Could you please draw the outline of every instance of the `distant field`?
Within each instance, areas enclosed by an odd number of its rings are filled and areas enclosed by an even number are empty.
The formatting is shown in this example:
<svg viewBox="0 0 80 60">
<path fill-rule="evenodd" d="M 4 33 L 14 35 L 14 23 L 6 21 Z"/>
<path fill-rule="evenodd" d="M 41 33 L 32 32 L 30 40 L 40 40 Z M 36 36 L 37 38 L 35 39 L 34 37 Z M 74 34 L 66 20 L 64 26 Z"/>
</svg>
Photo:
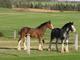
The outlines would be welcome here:
<svg viewBox="0 0 80 60">
<path fill-rule="evenodd" d="M 31 51 L 31 55 L 29 57 L 28 54 L 27 55 L 26 51 L 17 51 L 16 49 L 18 37 L 18 33 L 17 35 L 17 39 L 15 40 L 13 40 L 13 31 L 16 30 L 17 32 L 17 34 L 20 29 L 21 28 L 25 26 L 33 27 L 34 28 L 38 26 L 44 22 L 50 20 L 51 20 L 52 24 L 56 27 L 60 27 L 60 28 L 66 23 L 70 21 L 73 21 L 79 35 L 80 33 L 80 12 L 74 12 L 76 11 L 70 12 L 55 12 L 51 13 L 53 12 L 49 13 L 51 12 L 47 13 L 42 13 L 38 12 L 40 13 L 36 12 L 38 13 L 34 12 L 20 12 L 9 9 L 6 9 L 0 8 L 0 32 L 3 33 L 4 36 L 2 37 L 0 37 L 0 59 L 3 60 L 7 59 L 8 60 L 15 60 L 13 59 L 18 60 L 18 59 L 21 60 L 42 60 L 40 59 L 49 60 L 67 60 L 71 59 L 69 60 L 75 60 L 73 59 L 78 60 L 80 59 L 80 51 L 76 52 L 72 49 L 74 49 L 72 44 L 70 47 L 71 47 L 70 49 L 70 53 L 65 53 L 63 54 L 55 51 L 49 52 L 46 50 L 45 50 L 41 52 L 36 50 L 37 48 L 36 49 L 32 49 Z M 47 41 L 50 39 L 50 31 L 52 31 L 48 29 L 47 31 L 46 31 L 44 36 Z M 32 41 L 31 44 L 32 42 L 32 47 L 33 45 L 38 46 L 38 44 L 34 44 L 39 42 L 35 41 L 37 42 Z M 71 39 L 70 41 L 74 42 L 73 41 L 74 37 L 72 33 L 71 36 L 70 40 Z M 80 41 L 80 38 L 79 39 Z"/>
</svg>

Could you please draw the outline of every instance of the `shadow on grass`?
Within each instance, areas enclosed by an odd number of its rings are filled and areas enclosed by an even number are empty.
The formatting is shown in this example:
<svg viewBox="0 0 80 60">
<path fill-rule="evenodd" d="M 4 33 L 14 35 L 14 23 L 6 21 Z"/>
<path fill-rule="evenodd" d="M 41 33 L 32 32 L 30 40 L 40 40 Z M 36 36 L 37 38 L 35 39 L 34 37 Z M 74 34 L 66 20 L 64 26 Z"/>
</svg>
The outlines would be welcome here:
<svg viewBox="0 0 80 60">
<path fill-rule="evenodd" d="M 73 42 L 69 42 L 68 44 L 75 44 Z M 54 42 L 52 42 L 52 44 L 57 44 Z M 61 44 L 61 42 L 58 42 L 58 44 Z M 50 43 L 46 43 L 44 44 L 48 44 Z M 66 44 L 65 42 L 64 44 Z"/>
</svg>

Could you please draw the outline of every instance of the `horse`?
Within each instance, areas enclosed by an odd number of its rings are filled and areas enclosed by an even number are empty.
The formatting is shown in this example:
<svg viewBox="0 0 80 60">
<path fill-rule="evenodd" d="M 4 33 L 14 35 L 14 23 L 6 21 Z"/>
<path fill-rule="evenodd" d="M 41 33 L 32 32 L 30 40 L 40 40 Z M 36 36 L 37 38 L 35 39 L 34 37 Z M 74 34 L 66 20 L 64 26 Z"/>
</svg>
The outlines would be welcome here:
<svg viewBox="0 0 80 60">
<path fill-rule="evenodd" d="M 49 50 L 48 48 L 49 52 L 51 50 L 51 46 L 53 39 L 56 39 L 56 43 L 55 41 L 56 46 L 56 50 L 59 51 L 58 48 L 58 41 L 61 40 L 61 44 L 62 44 L 61 48 L 61 52 L 64 53 L 64 51 L 69 52 L 68 45 L 69 37 L 69 33 L 72 32 L 76 32 L 75 26 L 74 26 L 73 22 L 69 22 L 67 23 L 61 28 L 56 28 L 52 29 L 51 34 L 51 36 L 49 44 Z M 66 44 L 64 48 L 64 42 Z"/>
<path fill-rule="evenodd" d="M 24 27 L 20 29 L 19 34 L 20 38 L 19 36 L 18 45 L 18 50 L 21 50 L 21 44 L 23 40 L 24 46 L 24 50 L 27 50 L 26 44 L 26 40 L 27 34 L 30 34 L 30 37 L 33 38 L 37 38 L 39 42 L 39 48 L 38 49 L 42 51 L 43 49 L 43 43 L 41 43 L 45 40 L 41 38 L 43 37 L 45 31 L 46 31 L 47 28 L 52 29 L 54 28 L 51 22 L 52 21 L 48 21 L 46 22 L 45 22 L 35 28 L 28 27 Z"/>
</svg>

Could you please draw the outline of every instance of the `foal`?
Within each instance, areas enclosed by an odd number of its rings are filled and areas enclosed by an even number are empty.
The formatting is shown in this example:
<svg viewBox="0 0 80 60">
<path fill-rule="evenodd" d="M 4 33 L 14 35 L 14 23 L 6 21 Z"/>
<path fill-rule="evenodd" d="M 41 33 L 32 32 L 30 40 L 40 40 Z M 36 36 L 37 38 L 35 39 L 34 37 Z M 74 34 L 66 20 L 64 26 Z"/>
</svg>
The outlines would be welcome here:
<svg viewBox="0 0 80 60">
<path fill-rule="evenodd" d="M 37 38 L 39 42 L 39 50 L 43 50 L 43 46 L 42 41 L 43 39 L 42 38 L 44 34 L 44 32 L 45 32 L 47 28 L 52 29 L 53 29 L 53 24 L 52 26 L 51 21 L 49 21 L 42 23 L 42 24 L 35 28 L 25 27 L 22 28 L 19 33 L 20 36 L 18 42 L 18 50 L 21 50 L 21 44 L 23 40 L 24 46 L 24 50 L 28 49 L 27 48 L 26 45 L 25 41 L 26 43 L 26 38 L 27 34 L 30 34 L 30 37 L 33 38 Z"/>
<path fill-rule="evenodd" d="M 73 22 L 68 22 L 70 23 L 66 23 L 60 30 L 60 28 L 56 28 L 52 29 L 51 34 L 51 38 L 49 46 L 49 50 L 51 50 L 51 46 L 53 38 L 54 39 L 56 39 L 56 48 L 58 52 L 58 45 L 57 47 L 58 41 L 59 40 L 61 40 L 62 47 L 61 48 L 61 52 L 64 52 L 64 42 L 66 42 L 66 49 L 65 47 L 66 52 L 69 52 L 68 47 L 68 45 L 69 33 L 71 31 L 75 32 L 76 30 L 74 26 Z"/>
</svg>

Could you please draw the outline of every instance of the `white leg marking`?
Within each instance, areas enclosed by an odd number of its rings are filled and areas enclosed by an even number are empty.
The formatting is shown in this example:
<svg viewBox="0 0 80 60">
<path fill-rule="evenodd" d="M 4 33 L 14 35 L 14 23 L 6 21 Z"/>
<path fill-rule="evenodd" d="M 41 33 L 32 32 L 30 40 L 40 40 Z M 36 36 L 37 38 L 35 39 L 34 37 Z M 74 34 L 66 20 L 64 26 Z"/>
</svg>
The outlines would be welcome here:
<svg viewBox="0 0 80 60">
<path fill-rule="evenodd" d="M 42 52 L 43 48 L 42 50 L 42 46 L 43 45 L 39 44 L 39 50 L 41 50 Z"/>
<path fill-rule="evenodd" d="M 66 52 L 69 52 L 68 44 L 68 40 L 66 40 Z"/>
<path fill-rule="evenodd" d="M 27 50 L 27 45 L 26 42 L 27 44 L 26 40 L 27 40 L 25 36 L 24 39 L 25 39 L 24 44 L 24 50 Z"/>
<path fill-rule="evenodd" d="M 18 43 L 18 50 L 21 50 L 21 44 L 22 40 L 21 39 Z"/>
</svg>

